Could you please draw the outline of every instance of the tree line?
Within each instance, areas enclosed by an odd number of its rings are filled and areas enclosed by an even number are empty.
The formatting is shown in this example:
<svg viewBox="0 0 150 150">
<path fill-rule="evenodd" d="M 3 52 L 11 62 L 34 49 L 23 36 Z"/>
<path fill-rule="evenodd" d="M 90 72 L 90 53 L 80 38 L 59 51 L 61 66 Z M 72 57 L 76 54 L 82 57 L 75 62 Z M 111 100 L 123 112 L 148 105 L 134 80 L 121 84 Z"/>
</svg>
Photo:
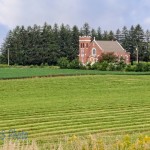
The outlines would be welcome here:
<svg viewBox="0 0 150 150">
<path fill-rule="evenodd" d="M 78 58 L 79 48 L 79 36 L 88 36 L 90 35 L 97 40 L 118 40 L 123 47 L 131 54 L 131 63 L 136 60 L 137 50 L 139 54 L 139 61 L 150 61 L 150 32 L 148 29 L 145 33 L 140 25 L 133 26 L 129 29 L 125 26 L 121 29 L 117 29 L 116 33 L 112 31 L 102 31 L 100 27 L 96 29 L 90 27 L 88 23 L 85 23 L 82 28 L 78 29 L 80 28 L 76 25 L 72 27 L 63 24 L 59 26 L 58 24 L 50 25 L 46 23 L 42 26 L 35 25 L 26 27 L 22 26 L 17 26 L 12 30 L 10 30 L 1 47 L 1 51 L 0 60 L 1 63 L 7 63 L 8 55 L 8 50 L 9 52 L 10 64 L 13 65 L 15 64 L 20 65 L 39 65 L 44 64 L 53 65 L 57 65 L 59 58 L 66 57 L 70 61 L 74 60 L 74 59 Z"/>
</svg>

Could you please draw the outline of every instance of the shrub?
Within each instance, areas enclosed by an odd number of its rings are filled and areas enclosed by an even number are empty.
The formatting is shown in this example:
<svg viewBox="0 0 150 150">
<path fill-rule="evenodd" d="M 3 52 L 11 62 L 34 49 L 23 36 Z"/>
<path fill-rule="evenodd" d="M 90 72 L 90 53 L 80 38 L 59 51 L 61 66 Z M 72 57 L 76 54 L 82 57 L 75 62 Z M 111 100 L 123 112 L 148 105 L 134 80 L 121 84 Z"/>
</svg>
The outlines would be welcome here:
<svg viewBox="0 0 150 150">
<path fill-rule="evenodd" d="M 101 63 L 99 64 L 101 64 L 99 70 L 104 71 L 106 71 L 109 64 L 107 64 L 109 63 L 105 61 Z"/>
<path fill-rule="evenodd" d="M 71 61 L 68 66 L 69 69 L 79 69 L 80 68 L 79 64 L 80 64 L 78 59 L 75 59 Z"/>
<path fill-rule="evenodd" d="M 92 68 L 92 66 L 90 62 L 88 62 L 85 67 L 85 69 L 91 70 Z M 81 62 L 81 64 L 82 64 L 82 63 Z"/>
<path fill-rule="evenodd" d="M 109 71 L 115 71 L 116 69 L 116 64 L 114 63 L 109 63 L 107 69 Z"/>
<path fill-rule="evenodd" d="M 96 70 L 106 71 L 108 66 L 108 64 L 105 60 L 104 62 L 98 62 L 94 63 L 91 67 L 91 69 Z"/>
<path fill-rule="evenodd" d="M 0 68 L 7 68 L 10 67 L 6 64 L 0 64 Z"/>
<path fill-rule="evenodd" d="M 100 66 L 100 62 L 97 62 L 95 63 L 91 66 L 92 71 L 93 70 L 98 70 L 99 66 Z"/>
<path fill-rule="evenodd" d="M 143 71 L 143 67 L 144 65 L 145 64 L 139 63 L 135 65 L 135 71 L 138 72 L 142 72 Z"/>
<path fill-rule="evenodd" d="M 79 63 L 79 68 L 82 69 L 87 69 L 87 67 L 80 62 Z M 90 69 L 90 68 L 89 67 L 89 69 Z"/>
<path fill-rule="evenodd" d="M 143 72 L 150 71 L 150 64 L 146 63 L 147 64 L 143 64 L 142 70 Z"/>
<path fill-rule="evenodd" d="M 40 67 L 43 68 L 44 68 L 44 63 L 41 63 Z"/>
<path fill-rule="evenodd" d="M 102 53 L 101 57 L 99 58 L 99 62 L 102 62 L 107 61 L 105 62 L 112 63 L 117 62 L 118 58 L 116 55 L 115 56 L 113 52 L 108 52 L 110 53 Z"/>
<path fill-rule="evenodd" d="M 61 57 L 58 61 L 58 67 L 59 65 L 61 69 L 64 69 L 69 67 L 69 60 L 65 57 Z"/>
<path fill-rule="evenodd" d="M 140 64 L 132 65 L 127 65 L 125 69 L 125 71 L 130 71 L 143 72 L 150 71 L 150 64 L 146 63 L 138 63 Z"/>
<path fill-rule="evenodd" d="M 123 71 L 125 69 L 126 65 L 124 61 L 125 60 L 120 60 L 120 61 L 116 63 L 116 70 L 119 71 Z"/>
<path fill-rule="evenodd" d="M 125 70 L 125 71 L 129 71 L 130 72 L 135 71 L 135 65 L 128 64 L 130 65 L 126 65 Z"/>
<path fill-rule="evenodd" d="M 34 65 L 30 65 L 30 68 L 34 68 Z"/>
</svg>

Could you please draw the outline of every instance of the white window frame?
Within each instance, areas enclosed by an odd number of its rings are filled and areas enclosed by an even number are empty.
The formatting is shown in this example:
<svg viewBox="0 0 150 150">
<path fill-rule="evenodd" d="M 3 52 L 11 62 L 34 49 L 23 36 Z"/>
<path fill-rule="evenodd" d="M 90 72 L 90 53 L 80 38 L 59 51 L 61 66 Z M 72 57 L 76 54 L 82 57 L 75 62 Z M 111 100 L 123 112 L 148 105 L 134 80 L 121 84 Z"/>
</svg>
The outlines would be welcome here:
<svg viewBox="0 0 150 150">
<path fill-rule="evenodd" d="M 96 48 L 93 48 L 92 51 L 92 56 L 96 56 Z"/>
</svg>

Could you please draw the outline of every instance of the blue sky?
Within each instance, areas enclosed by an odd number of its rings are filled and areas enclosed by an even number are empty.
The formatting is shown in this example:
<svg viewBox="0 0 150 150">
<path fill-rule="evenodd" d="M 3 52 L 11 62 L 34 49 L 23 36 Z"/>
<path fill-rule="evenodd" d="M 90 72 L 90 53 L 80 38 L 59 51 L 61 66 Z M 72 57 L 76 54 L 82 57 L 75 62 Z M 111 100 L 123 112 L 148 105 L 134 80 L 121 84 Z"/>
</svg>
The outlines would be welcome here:
<svg viewBox="0 0 150 150">
<path fill-rule="evenodd" d="M 26 26 L 31 25 L 31 26 L 35 24 L 42 25 L 46 22 L 52 25 L 55 23 L 62 24 L 60 23 L 69 24 L 70 26 L 77 25 L 80 27 L 87 21 L 91 27 L 96 28 L 99 26 L 104 30 L 112 30 L 116 31 L 117 28 L 121 28 L 126 25 L 129 29 L 131 25 L 141 24 L 144 30 L 150 29 L 150 0 L 0 0 L 0 44 L 1 44 L 9 30 L 13 28 L 18 25 L 22 25 Z"/>
</svg>

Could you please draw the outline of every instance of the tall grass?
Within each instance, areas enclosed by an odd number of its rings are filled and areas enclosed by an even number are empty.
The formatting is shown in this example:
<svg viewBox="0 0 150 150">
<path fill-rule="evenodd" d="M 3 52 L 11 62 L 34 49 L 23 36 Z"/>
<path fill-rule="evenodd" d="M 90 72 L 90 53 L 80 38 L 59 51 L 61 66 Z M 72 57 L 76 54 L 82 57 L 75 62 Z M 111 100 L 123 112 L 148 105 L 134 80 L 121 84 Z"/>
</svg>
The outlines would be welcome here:
<svg viewBox="0 0 150 150">
<path fill-rule="evenodd" d="M 128 135 L 121 136 L 117 136 L 113 138 L 110 137 L 109 140 L 107 136 L 107 139 L 96 135 L 89 135 L 85 137 L 78 137 L 74 135 L 71 137 L 66 137 L 64 141 L 58 141 L 57 143 L 53 144 L 54 143 L 49 143 L 41 145 L 39 145 L 35 142 L 30 143 L 26 143 L 12 142 L 14 141 L 5 142 L 1 149 L 2 150 L 150 150 L 150 136 L 144 135 L 140 135 L 136 138 L 134 138 L 131 136 L 127 134 Z"/>
</svg>

